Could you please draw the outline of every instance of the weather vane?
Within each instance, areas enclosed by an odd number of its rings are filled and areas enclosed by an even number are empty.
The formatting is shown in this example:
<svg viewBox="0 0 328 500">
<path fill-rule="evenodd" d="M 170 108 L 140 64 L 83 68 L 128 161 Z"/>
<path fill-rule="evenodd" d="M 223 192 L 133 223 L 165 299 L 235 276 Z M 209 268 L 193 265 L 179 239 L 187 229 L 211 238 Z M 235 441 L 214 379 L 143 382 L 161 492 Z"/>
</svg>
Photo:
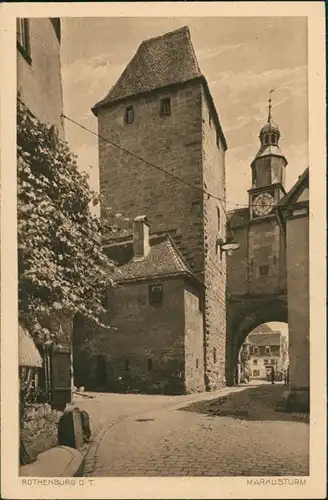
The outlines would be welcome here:
<svg viewBox="0 0 328 500">
<path fill-rule="evenodd" d="M 268 109 L 269 107 L 268 119 L 268 123 L 272 122 L 271 121 L 271 109 L 272 107 L 271 103 L 272 101 L 271 96 L 272 92 L 276 91 L 274 90 L 276 89 L 271 89 L 269 92 L 269 104 Z"/>
</svg>

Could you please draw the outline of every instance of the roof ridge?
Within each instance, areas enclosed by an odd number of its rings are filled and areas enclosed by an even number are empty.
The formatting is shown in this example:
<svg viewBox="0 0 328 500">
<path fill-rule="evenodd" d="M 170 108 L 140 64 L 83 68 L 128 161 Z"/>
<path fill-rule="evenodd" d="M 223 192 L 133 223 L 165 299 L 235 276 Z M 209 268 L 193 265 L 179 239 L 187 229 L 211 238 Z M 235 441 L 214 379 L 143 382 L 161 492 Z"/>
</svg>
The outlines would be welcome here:
<svg viewBox="0 0 328 500">
<path fill-rule="evenodd" d="M 180 252 L 172 238 L 168 233 L 166 236 L 169 241 L 171 245 L 171 247 L 174 252 L 174 257 L 176 258 L 177 256 L 180 261 L 179 263 L 183 265 L 183 266 L 187 272 L 191 272 L 183 257 Z"/>
<path fill-rule="evenodd" d="M 139 46 L 139 48 L 143 45 L 156 40 L 172 36 L 173 35 L 178 33 L 179 32 L 184 32 L 190 35 L 189 27 L 186 25 L 176 29 L 169 32 L 164 33 L 164 34 L 149 38 L 148 37 L 145 41 L 144 39 Z"/>
</svg>

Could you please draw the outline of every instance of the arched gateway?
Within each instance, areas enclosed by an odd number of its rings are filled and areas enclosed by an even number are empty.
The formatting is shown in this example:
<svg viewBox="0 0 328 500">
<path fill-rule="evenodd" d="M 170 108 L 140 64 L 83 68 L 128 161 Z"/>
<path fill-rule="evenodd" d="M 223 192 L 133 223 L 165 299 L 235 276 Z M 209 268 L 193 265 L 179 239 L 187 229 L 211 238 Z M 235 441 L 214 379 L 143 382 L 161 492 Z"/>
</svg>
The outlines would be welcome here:
<svg viewBox="0 0 328 500">
<path fill-rule="evenodd" d="M 241 247 L 227 259 L 227 326 L 226 349 L 226 380 L 229 385 L 234 384 L 234 376 L 238 353 L 241 346 L 247 336 L 254 328 L 262 323 L 273 321 L 287 322 L 288 318 L 287 310 L 286 245 L 284 234 L 275 208 L 286 193 L 284 188 L 286 160 L 278 145 L 280 134 L 278 127 L 272 121 L 270 99 L 268 120 L 259 133 L 260 148 L 251 165 L 252 175 L 252 185 L 249 191 L 249 205 L 244 208 L 235 210 L 228 213 L 228 221 L 236 241 Z"/>
</svg>

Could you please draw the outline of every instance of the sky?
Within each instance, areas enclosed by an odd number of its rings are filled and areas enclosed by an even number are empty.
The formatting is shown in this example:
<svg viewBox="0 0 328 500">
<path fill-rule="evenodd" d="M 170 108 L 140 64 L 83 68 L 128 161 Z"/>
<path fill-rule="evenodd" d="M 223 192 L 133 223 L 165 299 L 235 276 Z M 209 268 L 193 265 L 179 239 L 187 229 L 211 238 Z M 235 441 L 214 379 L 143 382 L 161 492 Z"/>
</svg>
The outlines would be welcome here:
<svg viewBox="0 0 328 500">
<path fill-rule="evenodd" d="M 290 189 L 308 165 L 308 109 L 307 86 L 307 29 L 306 18 L 286 17 L 195 18 L 62 18 L 62 43 L 61 52 L 64 102 L 64 113 L 91 130 L 97 133 L 97 121 L 90 108 L 105 95 L 111 86 L 115 83 L 143 40 L 163 34 L 186 25 L 190 28 L 192 41 L 200 67 L 208 82 L 228 145 L 226 156 L 227 210 L 249 203 L 247 192 L 251 185 L 251 175 L 250 164 L 259 148 L 258 132 L 267 119 L 269 90 L 275 89 L 272 95 L 272 115 L 281 132 L 280 146 L 288 161 L 286 176 L 286 190 Z M 99 183 L 97 138 L 91 134 L 66 121 L 66 139 L 77 155 L 80 168 L 90 173 L 90 186 L 98 191 Z"/>
</svg>

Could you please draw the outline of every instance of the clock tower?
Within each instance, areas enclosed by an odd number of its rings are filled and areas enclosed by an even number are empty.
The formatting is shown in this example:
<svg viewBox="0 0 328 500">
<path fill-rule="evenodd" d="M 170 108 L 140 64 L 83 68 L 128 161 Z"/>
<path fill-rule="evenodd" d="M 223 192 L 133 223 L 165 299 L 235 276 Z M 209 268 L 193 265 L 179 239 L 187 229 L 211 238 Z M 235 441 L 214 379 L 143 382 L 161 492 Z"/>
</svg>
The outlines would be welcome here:
<svg viewBox="0 0 328 500">
<path fill-rule="evenodd" d="M 269 110 L 267 123 L 262 128 L 259 135 L 260 143 L 260 148 L 251 165 L 252 173 L 252 186 L 249 192 L 250 220 L 266 217 L 272 214 L 274 206 L 278 204 L 280 199 L 285 195 L 285 191 L 284 187 L 285 181 L 285 169 L 288 162 L 279 147 L 280 132 L 278 126 L 272 121 L 271 112 L 271 96 L 269 99 Z"/>
</svg>

